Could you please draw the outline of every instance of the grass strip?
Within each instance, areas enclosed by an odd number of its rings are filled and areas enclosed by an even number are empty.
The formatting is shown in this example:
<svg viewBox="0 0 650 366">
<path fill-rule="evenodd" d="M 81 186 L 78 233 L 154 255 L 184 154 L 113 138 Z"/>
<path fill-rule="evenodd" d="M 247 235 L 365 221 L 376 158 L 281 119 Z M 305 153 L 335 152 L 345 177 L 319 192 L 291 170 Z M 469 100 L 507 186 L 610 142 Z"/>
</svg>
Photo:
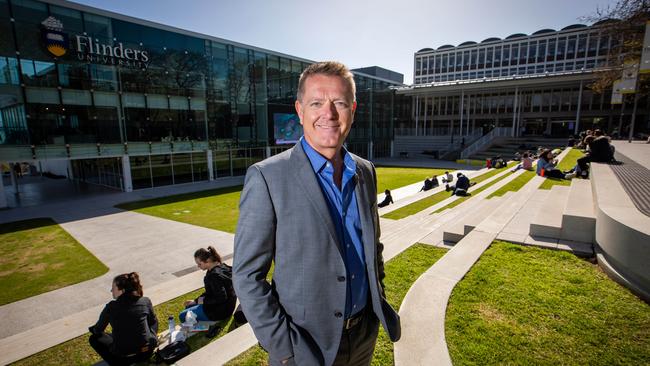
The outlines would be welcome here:
<svg viewBox="0 0 650 366">
<path fill-rule="evenodd" d="M 417 213 L 434 205 L 448 198 L 450 193 L 446 191 L 441 191 L 405 206 L 383 215 L 381 216 L 384 218 L 398 220 Z M 474 182 L 479 183 L 494 176 L 495 175 L 500 173 L 504 170 L 514 166 L 515 162 L 510 162 L 506 168 L 495 169 L 491 169 L 477 177 L 470 179 Z"/>
<path fill-rule="evenodd" d="M 558 164 L 556 168 L 563 171 L 569 170 L 573 168 L 577 163 L 577 159 L 585 155 L 582 151 L 578 149 L 570 148 L 571 149 L 567 154 Z M 571 180 L 562 179 L 556 178 L 550 178 L 548 176 L 540 186 L 539 189 L 551 189 L 551 187 L 555 185 L 568 186 L 571 184 Z"/>
<path fill-rule="evenodd" d="M 566 252 L 517 245 L 504 242 L 494 242 L 452 292 L 446 314 L 446 338 L 453 365 L 492 365 L 501 364 L 534 365 L 633 365 L 650 364 L 650 306 L 610 279 L 595 265 Z"/>
<path fill-rule="evenodd" d="M 515 192 L 517 191 L 526 184 L 536 175 L 535 170 L 535 166 L 533 166 L 533 171 L 525 171 L 515 178 L 509 183 L 503 186 L 497 190 L 486 197 L 488 199 L 495 197 L 499 197 L 510 191 Z"/>
<path fill-rule="evenodd" d="M 104 264 L 50 218 L 37 218 L 33 219 L 1 224 L 0 228 L 0 289 L 0 305 L 6 304 L 91 279 L 107 273 L 108 269 Z"/>
<path fill-rule="evenodd" d="M 470 191 L 471 196 L 462 196 L 451 202 L 443 207 L 437 209 L 434 213 L 438 213 L 443 211 L 447 209 L 450 209 L 459 205 L 469 199 L 485 190 L 490 187 L 513 174 L 513 172 L 508 172 L 502 176 L 476 189 Z"/>
<path fill-rule="evenodd" d="M 116 205 L 117 208 L 133 211 L 158 217 L 227 232 L 234 234 L 238 218 L 238 207 L 242 186 L 230 187 L 189 193 L 127 203 Z"/>
<path fill-rule="evenodd" d="M 386 291 L 387 299 L 394 308 L 398 309 L 404 297 L 416 279 L 446 253 L 445 249 L 438 248 L 423 244 L 415 244 L 391 260 L 387 262 L 385 268 L 386 276 L 384 280 Z M 372 365 L 393 365 L 393 346 L 383 328 L 380 326 L 379 336 L 373 357 Z M 240 355 L 225 365 L 237 365 L 268 365 L 267 354 L 261 347 L 255 346 Z"/>
<path fill-rule="evenodd" d="M 377 179 L 377 192 L 382 193 L 387 189 L 391 190 L 419 182 L 423 182 L 425 178 L 430 178 L 435 175 L 441 175 L 446 171 L 450 171 L 449 169 L 419 168 L 389 167 L 376 167 Z"/>
</svg>

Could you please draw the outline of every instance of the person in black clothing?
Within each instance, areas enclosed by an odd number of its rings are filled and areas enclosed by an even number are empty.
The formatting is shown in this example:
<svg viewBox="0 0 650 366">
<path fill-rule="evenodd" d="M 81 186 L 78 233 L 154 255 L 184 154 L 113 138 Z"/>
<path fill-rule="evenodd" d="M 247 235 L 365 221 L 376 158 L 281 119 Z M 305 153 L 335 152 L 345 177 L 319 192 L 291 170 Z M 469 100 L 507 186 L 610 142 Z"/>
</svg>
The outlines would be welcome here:
<svg viewBox="0 0 650 366">
<path fill-rule="evenodd" d="M 114 300 L 108 303 L 102 311 L 96 324 L 88 328 L 91 334 L 89 342 L 93 349 L 110 365 L 129 365 L 134 363 L 149 360 L 157 344 L 157 337 L 158 323 L 150 299 L 143 296 L 143 290 L 137 273 L 133 272 L 116 276 L 113 281 L 111 290 Z M 110 323 L 113 333 L 106 333 L 105 329 Z"/>
<path fill-rule="evenodd" d="M 588 171 L 589 169 L 588 163 L 593 162 L 603 162 L 607 163 L 616 161 L 614 157 L 615 148 L 610 144 L 610 140 L 599 128 L 593 132 L 594 138 L 588 142 L 589 150 L 586 155 L 577 160 L 577 164 L 581 171 Z"/>
<path fill-rule="evenodd" d="M 427 178 L 426 178 L 424 182 L 423 186 L 420 191 L 427 191 L 433 188 L 433 181 Z"/>
<path fill-rule="evenodd" d="M 197 321 L 216 321 L 228 319 L 233 314 L 237 298 L 232 283 L 232 268 L 226 264 L 222 262 L 221 257 L 213 247 L 211 245 L 206 249 L 202 248 L 197 250 L 194 254 L 195 261 L 199 269 L 207 271 L 204 280 L 205 291 L 197 298 L 193 300 L 187 300 L 185 303 L 185 309 L 179 315 L 180 322 L 185 322 L 186 314 L 190 310 L 197 315 Z"/>
<path fill-rule="evenodd" d="M 385 196 L 384 200 L 380 203 L 379 202 L 378 207 L 384 207 L 390 204 L 390 203 L 394 203 L 392 197 L 390 190 L 385 190 Z"/>
<path fill-rule="evenodd" d="M 469 187 L 475 184 L 470 183 L 470 180 L 463 174 L 459 172 L 457 175 L 457 181 L 455 185 L 451 186 L 447 185 L 446 190 L 448 191 L 452 190 L 452 195 L 467 196 Z"/>
</svg>

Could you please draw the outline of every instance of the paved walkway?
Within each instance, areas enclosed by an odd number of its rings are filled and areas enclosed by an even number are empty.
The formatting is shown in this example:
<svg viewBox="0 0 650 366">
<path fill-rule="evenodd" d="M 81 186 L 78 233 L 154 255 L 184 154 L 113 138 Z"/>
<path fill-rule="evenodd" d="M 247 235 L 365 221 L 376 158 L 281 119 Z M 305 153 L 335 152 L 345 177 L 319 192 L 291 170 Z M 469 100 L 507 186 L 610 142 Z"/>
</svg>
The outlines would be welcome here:
<svg viewBox="0 0 650 366">
<path fill-rule="evenodd" d="M 615 147 L 617 152 L 621 153 L 631 159 L 635 161 L 644 167 L 650 170 L 650 144 L 648 144 L 644 141 L 633 141 L 632 143 L 622 140 L 615 140 L 611 142 Z"/>
<path fill-rule="evenodd" d="M 241 183 L 241 179 L 231 180 L 163 189 L 95 196 L 66 203 L 56 203 L 35 207 L 16 208 L 0 212 L 0 222 L 9 222 L 37 217 L 51 217 L 70 234 L 109 267 L 109 272 L 97 278 L 8 304 L 0 306 L 0 316 L 3 320 L 3 325 L 0 329 L 0 338 L 4 338 L 104 303 L 109 297 L 110 284 L 113 277 L 120 273 L 135 271 L 139 272 L 145 289 L 177 278 L 173 273 L 195 266 L 192 255 L 196 249 L 211 244 L 224 255 L 232 254 L 233 235 L 228 233 L 114 208 L 115 204 L 177 193 L 221 187 Z"/>
</svg>

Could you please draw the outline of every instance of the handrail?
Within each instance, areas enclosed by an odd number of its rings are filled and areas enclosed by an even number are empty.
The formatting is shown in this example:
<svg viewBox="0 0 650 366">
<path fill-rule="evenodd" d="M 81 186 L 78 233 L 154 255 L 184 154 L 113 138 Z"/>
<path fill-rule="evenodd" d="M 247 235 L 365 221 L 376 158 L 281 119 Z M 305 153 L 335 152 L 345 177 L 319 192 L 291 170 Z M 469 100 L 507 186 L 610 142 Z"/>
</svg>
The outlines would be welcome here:
<svg viewBox="0 0 650 366">
<path fill-rule="evenodd" d="M 507 127 L 496 127 L 488 133 L 480 138 L 470 145 L 465 148 L 461 153 L 461 159 L 465 159 L 486 146 L 492 143 L 493 140 L 498 137 L 505 137 L 510 135 L 511 128 Z"/>
</svg>

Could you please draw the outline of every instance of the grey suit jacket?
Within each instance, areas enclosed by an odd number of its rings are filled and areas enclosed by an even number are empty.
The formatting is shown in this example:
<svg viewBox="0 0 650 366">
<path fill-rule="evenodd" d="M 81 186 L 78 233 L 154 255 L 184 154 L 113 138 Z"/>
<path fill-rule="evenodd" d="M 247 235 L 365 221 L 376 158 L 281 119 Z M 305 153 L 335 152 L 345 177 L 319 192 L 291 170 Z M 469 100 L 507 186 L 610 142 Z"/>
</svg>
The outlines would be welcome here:
<svg viewBox="0 0 650 366">
<path fill-rule="evenodd" d="M 235 289 L 245 314 L 258 340 L 268 352 L 272 364 L 293 356 L 297 365 L 332 365 L 337 352 L 344 321 L 343 316 L 346 302 L 346 270 L 334 225 L 316 176 L 302 147 L 299 142 L 294 148 L 255 164 L 248 169 L 240 203 L 240 215 L 235 238 L 233 273 Z M 400 336 L 399 316 L 386 301 L 383 288 L 384 267 L 377 209 L 375 172 L 371 163 L 352 154 L 357 166 L 355 191 L 362 225 L 362 235 L 372 308 L 392 340 L 397 341 Z M 265 279 L 273 261 L 274 267 L 272 286 Z"/>
</svg>

